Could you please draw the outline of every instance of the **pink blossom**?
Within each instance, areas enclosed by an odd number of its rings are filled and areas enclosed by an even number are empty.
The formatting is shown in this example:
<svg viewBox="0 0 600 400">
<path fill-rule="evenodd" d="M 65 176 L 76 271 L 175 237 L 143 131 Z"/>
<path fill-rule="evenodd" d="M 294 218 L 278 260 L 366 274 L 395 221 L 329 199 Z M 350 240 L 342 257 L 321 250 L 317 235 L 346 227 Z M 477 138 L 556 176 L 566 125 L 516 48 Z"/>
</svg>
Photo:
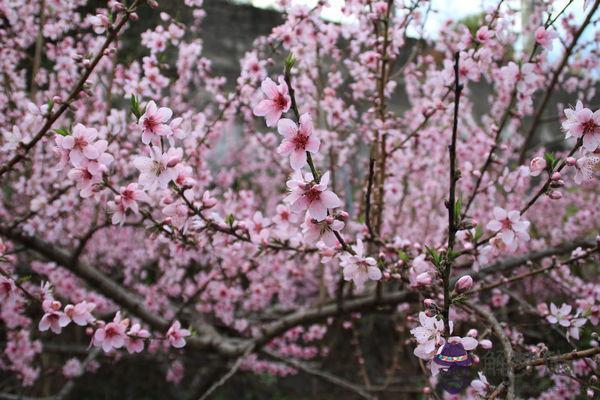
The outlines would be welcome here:
<svg viewBox="0 0 600 400">
<path fill-rule="evenodd" d="M 356 286 L 358 291 L 362 291 L 367 280 L 372 280 L 376 281 L 382 278 L 381 270 L 377 266 L 377 261 L 371 257 L 364 257 L 364 248 L 362 240 L 358 239 L 356 245 L 352 246 L 352 248 L 356 254 L 354 255 L 345 252 L 341 257 L 340 265 L 343 267 L 343 276 L 345 281 L 353 281 Z"/>
<path fill-rule="evenodd" d="M 0 303 L 4 303 L 9 301 L 14 293 L 16 289 L 16 287 L 13 280 L 3 276 L 0 276 Z M 0 256 L 3 254 L 0 252 Z"/>
<path fill-rule="evenodd" d="M 151 141 L 159 136 L 168 136 L 173 132 L 171 127 L 167 124 L 172 115 L 172 110 L 166 107 L 157 108 L 156 103 L 151 100 L 146 106 L 145 113 L 139 118 L 138 125 L 142 132 L 142 142 L 149 145 Z"/>
<path fill-rule="evenodd" d="M 495 219 L 491 221 L 487 224 L 487 229 L 494 231 L 500 231 L 500 236 L 505 244 L 510 247 L 514 244 L 516 239 L 527 241 L 530 239 L 528 232 L 529 226 L 530 225 L 529 221 L 522 220 L 519 211 L 513 211 L 507 212 L 503 209 L 499 207 L 495 207 L 493 211 L 494 217 Z"/>
<path fill-rule="evenodd" d="M 245 224 L 249 232 L 252 243 L 267 243 L 270 233 L 269 227 L 270 223 L 270 220 L 262 215 L 261 211 L 256 211 L 251 220 L 246 222 Z"/>
<path fill-rule="evenodd" d="M 108 166 L 112 161 L 112 156 L 104 152 L 98 161 L 93 161 L 85 160 L 80 163 L 76 163 L 75 167 L 68 172 L 68 177 L 76 183 L 76 187 L 80 190 L 80 196 L 83 198 L 87 198 L 91 196 L 99 190 L 99 186 L 103 179 L 103 174 L 108 171 Z"/>
<path fill-rule="evenodd" d="M 543 171 L 546 169 L 547 164 L 546 160 L 542 157 L 534 157 L 530 163 L 530 175 L 533 176 L 537 176 Z"/>
<path fill-rule="evenodd" d="M 307 209 L 311 216 L 318 221 L 322 221 L 327 215 L 327 210 L 341 206 L 342 203 L 336 194 L 327 189 L 329 181 L 329 172 L 325 173 L 318 184 L 312 181 L 306 181 L 298 169 L 287 182 L 287 187 L 292 191 L 283 201 L 289 203 L 292 211 L 298 213 Z"/>
<path fill-rule="evenodd" d="M 319 221 L 307 215 L 302 226 L 303 230 L 303 236 L 307 243 L 315 244 L 321 239 L 325 245 L 329 247 L 334 247 L 339 243 L 334 232 L 338 232 L 342 230 L 345 224 L 341 221 L 331 216 L 327 216 L 323 221 Z"/>
<path fill-rule="evenodd" d="M 91 313 L 95 308 L 97 304 L 91 303 L 86 302 L 88 301 L 83 301 L 74 305 L 69 304 L 65 307 L 64 311 L 67 316 L 76 324 L 80 326 L 85 326 L 95 320 Z"/>
<path fill-rule="evenodd" d="M 291 119 L 282 119 L 277 122 L 278 132 L 284 136 L 283 142 L 278 148 L 278 152 L 283 155 L 290 155 L 290 161 L 291 167 L 295 170 L 302 168 L 307 162 L 307 157 L 306 152 L 317 153 L 319 148 L 320 143 L 319 139 L 314 137 L 312 120 L 309 114 L 303 114 L 300 118 L 300 124 L 299 128 Z"/>
<path fill-rule="evenodd" d="M 583 137 L 583 146 L 587 151 L 594 152 L 600 145 L 600 109 L 593 113 L 589 108 L 584 108 L 582 102 L 578 100 L 575 109 L 568 108 L 564 110 L 566 120 L 562 122 L 562 127 L 566 134 L 566 138 L 572 137 L 577 138 Z"/>
<path fill-rule="evenodd" d="M 287 85 L 282 77 L 279 77 L 279 85 L 277 85 L 268 77 L 261 83 L 261 89 L 267 98 L 259 102 L 253 109 L 254 115 L 261 117 L 264 116 L 268 127 L 274 126 L 281 117 L 282 114 L 288 111 L 291 105 L 291 99 L 288 93 L 288 89 Z"/>
<path fill-rule="evenodd" d="M 424 360 L 430 360 L 434 357 L 438 350 L 444 342 L 442 335 L 444 331 L 444 324 L 442 320 L 434 317 L 430 317 L 424 312 L 419 312 L 419 318 L 420 326 L 413 328 L 410 332 L 415 338 L 418 344 L 414 351 L 414 355 Z"/>
<path fill-rule="evenodd" d="M 409 270 L 409 279 L 411 287 L 428 286 L 433 282 L 433 278 L 435 271 L 431 263 L 426 260 L 426 256 L 422 254 L 413 259 L 411 263 Z"/>
<path fill-rule="evenodd" d="M 587 156 L 577 159 L 574 165 L 575 170 L 574 181 L 576 184 L 580 184 L 588 182 L 592 180 L 594 176 L 594 174 L 600 171 L 600 157 L 592 155 L 593 156 Z"/>
<path fill-rule="evenodd" d="M 569 304 L 564 304 L 559 308 L 553 303 L 550 304 L 550 314 L 545 318 L 552 324 L 558 324 L 566 328 L 567 328 L 567 338 L 572 337 L 577 340 L 580 338 L 580 328 L 587 323 L 587 318 L 580 317 L 578 312 L 574 315 L 570 315 L 572 308 Z"/>
<path fill-rule="evenodd" d="M 130 329 L 127 333 L 127 337 L 125 343 L 126 348 L 129 353 L 139 353 L 143 351 L 144 347 L 144 341 L 150 337 L 150 333 L 146 330 L 142 328 L 139 323 L 134 323 Z"/>
<path fill-rule="evenodd" d="M 89 16 L 88 19 L 89 23 L 92 25 L 93 29 L 96 34 L 101 34 L 103 33 L 109 28 L 110 24 L 108 17 L 102 14 L 98 14 L 94 16 Z"/>
<path fill-rule="evenodd" d="M 70 379 L 75 378 L 83 374 L 83 369 L 80 361 L 75 358 L 71 358 L 63 365 L 62 372 L 66 379 Z"/>
<path fill-rule="evenodd" d="M 173 323 L 167 332 L 166 337 L 169 341 L 170 345 L 176 348 L 180 348 L 184 347 L 186 343 L 185 338 L 191 335 L 190 331 L 186 329 L 182 329 L 179 321 L 174 321 Z"/>
<path fill-rule="evenodd" d="M 547 50 L 553 50 L 553 40 L 558 36 L 555 30 L 548 30 L 542 26 L 539 26 L 535 32 L 535 39 L 538 44 Z"/>
<path fill-rule="evenodd" d="M 476 39 L 481 43 L 485 43 L 494 37 L 495 33 L 494 31 L 489 29 L 488 26 L 482 26 L 477 30 L 476 35 Z"/>
<path fill-rule="evenodd" d="M 79 123 L 74 126 L 72 134 L 67 136 L 64 136 L 59 145 L 64 149 L 69 151 L 69 157 L 71 162 L 75 165 L 81 164 L 88 160 L 97 160 L 104 152 L 107 148 L 108 144 L 107 140 L 100 140 L 96 141 L 98 134 L 97 130 L 93 128 L 88 128 L 82 124 Z"/>
<path fill-rule="evenodd" d="M 570 324 L 570 313 L 572 308 L 569 304 L 564 304 L 559 308 L 553 303 L 551 303 L 550 308 L 550 314 L 546 318 L 550 323 L 555 324 L 557 323 L 567 328 Z"/>
<path fill-rule="evenodd" d="M 94 334 L 93 339 L 93 345 L 97 347 L 102 347 L 104 352 L 108 352 L 112 350 L 122 348 L 127 337 L 126 332 L 129 322 L 126 318 L 124 321 L 121 317 L 120 312 L 117 312 L 112 322 L 98 328 Z"/>
<path fill-rule="evenodd" d="M 134 159 L 133 164 L 140 172 L 138 183 L 146 189 L 151 191 L 157 188 L 165 189 L 170 181 L 174 180 L 177 176 L 176 169 L 177 164 L 181 161 L 183 153 L 182 149 L 170 147 L 166 153 L 162 153 L 161 149 L 157 146 L 153 146 L 150 153 L 150 157 L 139 156 Z"/>
<path fill-rule="evenodd" d="M 70 320 L 64 312 L 60 311 L 61 307 L 61 303 L 57 301 L 51 299 L 47 299 L 42 302 L 42 307 L 45 313 L 44 314 L 38 325 L 39 331 L 46 331 L 49 329 L 56 334 L 60 334 L 63 328 L 67 326 L 70 322 Z"/>
<path fill-rule="evenodd" d="M 482 372 L 478 372 L 478 379 L 473 380 L 470 385 L 476 391 L 478 395 L 483 396 L 485 396 L 489 387 L 489 384 L 486 377 L 485 376 Z"/>
</svg>

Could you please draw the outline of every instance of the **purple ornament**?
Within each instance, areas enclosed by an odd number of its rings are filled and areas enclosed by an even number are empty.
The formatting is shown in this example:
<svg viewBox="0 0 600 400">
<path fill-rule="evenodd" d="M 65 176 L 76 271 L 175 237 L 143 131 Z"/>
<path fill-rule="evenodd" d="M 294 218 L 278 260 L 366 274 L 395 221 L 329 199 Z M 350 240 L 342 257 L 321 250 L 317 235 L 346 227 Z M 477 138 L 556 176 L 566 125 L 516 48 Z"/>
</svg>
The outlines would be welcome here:
<svg viewBox="0 0 600 400">
<path fill-rule="evenodd" d="M 447 342 L 443 347 L 441 352 L 435 356 L 434 361 L 436 364 L 447 367 L 456 366 L 461 366 L 465 367 L 473 364 L 473 360 L 470 354 L 468 354 L 461 342 Z"/>
</svg>

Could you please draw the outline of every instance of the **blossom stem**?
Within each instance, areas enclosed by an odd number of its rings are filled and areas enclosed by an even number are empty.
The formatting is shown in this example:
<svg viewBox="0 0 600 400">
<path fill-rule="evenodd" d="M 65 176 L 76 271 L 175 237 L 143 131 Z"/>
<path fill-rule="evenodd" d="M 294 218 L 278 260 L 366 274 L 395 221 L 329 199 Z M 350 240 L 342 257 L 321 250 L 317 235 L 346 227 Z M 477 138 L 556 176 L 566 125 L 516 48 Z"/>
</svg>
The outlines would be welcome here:
<svg viewBox="0 0 600 400">
<path fill-rule="evenodd" d="M 451 303 L 450 284 L 450 278 L 452 270 L 453 258 L 452 252 L 454 248 L 456 232 L 458 231 L 458 216 L 455 209 L 456 199 L 456 183 L 459 178 L 459 174 L 456 164 L 456 148 L 458 125 L 459 102 L 462 90 L 462 86 L 459 81 L 459 63 L 460 53 L 456 51 L 455 56 L 454 71 L 455 75 L 454 96 L 454 110 L 453 125 L 451 143 L 449 147 L 450 166 L 449 187 L 449 200 L 447 204 L 448 214 L 448 246 L 443 266 L 442 276 L 444 295 L 444 305 L 442 313 L 444 328 L 446 336 L 449 336 L 449 312 Z"/>
</svg>

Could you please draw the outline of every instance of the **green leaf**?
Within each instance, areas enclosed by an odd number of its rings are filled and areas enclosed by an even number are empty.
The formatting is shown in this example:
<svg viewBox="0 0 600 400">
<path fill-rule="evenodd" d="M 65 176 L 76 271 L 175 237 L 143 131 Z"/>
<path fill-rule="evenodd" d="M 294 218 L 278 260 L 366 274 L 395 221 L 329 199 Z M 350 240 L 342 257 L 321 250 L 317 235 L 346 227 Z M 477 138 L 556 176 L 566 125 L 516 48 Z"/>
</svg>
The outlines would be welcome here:
<svg viewBox="0 0 600 400">
<path fill-rule="evenodd" d="M 233 214 L 228 214 L 225 220 L 226 223 L 231 227 L 232 227 L 235 220 Z"/>
<path fill-rule="evenodd" d="M 428 254 L 431 258 L 435 266 L 438 267 L 441 265 L 442 258 L 440 254 L 434 249 L 427 246 L 425 246 L 426 250 Z"/>
<path fill-rule="evenodd" d="M 397 253 L 399 258 L 405 262 L 408 263 L 410 260 L 410 258 L 408 254 L 402 250 L 398 250 Z"/>
<path fill-rule="evenodd" d="M 139 119 L 142 115 L 142 113 L 140 107 L 138 98 L 133 94 L 131 96 L 131 111 L 136 117 L 139 121 Z"/>
<path fill-rule="evenodd" d="M 475 242 L 479 241 L 479 240 L 483 235 L 483 230 L 481 226 L 479 225 L 477 225 L 475 229 L 475 235 L 474 233 L 473 239 Z"/>
<path fill-rule="evenodd" d="M 47 113 L 50 114 L 52 111 L 54 106 L 54 102 L 51 98 L 47 103 L 48 109 Z"/>
<path fill-rule="evenodd" d="M 558 161 L 556 157 L 551 153 L 545 153 L 544 156 L 545 161 L 546 159 L 547 165 L 547 169 L 548 167 L 551 172 L 554 168 L 554 167 Z"/>
<path fill-rule="evenodd" d="M 289 53 L 285 59 L 284 62 L 284 70 L 286 74 L 288 74 L 294 66 L 296 64 L 297 60 L 293 54 L 291 53 Z"/>
<path fill-rule="evenodd" d="M 455 201 L 454 208 L 454 220 L 457 225 L 460 222 L 462 205 L 462 199 L 460 196 L 459 199 Z"/>
<path fill-rule="evenodd" d="M 68 128 L 60 127 L 62 128 L 58 128 L 54 129 L 54 132 L 62 136 L 69 136 L 71 133 L 69 129 Z"/>
</svg>

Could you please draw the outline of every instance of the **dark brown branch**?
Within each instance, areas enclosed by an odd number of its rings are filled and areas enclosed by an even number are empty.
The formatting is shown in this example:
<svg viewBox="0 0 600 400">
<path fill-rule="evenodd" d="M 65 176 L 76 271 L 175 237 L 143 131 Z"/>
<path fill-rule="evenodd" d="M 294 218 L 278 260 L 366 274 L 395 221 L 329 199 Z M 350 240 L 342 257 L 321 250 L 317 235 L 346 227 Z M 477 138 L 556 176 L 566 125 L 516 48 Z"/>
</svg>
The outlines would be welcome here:
<svg viewBox="0 0 600 400">
<path fill-rule="evenodd" d="M 451 303 L 450 284 L 450 280 L 454 259 L 453 252 L 456 234 L 458 230 L 458 223 L 457 218 L 460 217 L 456 212 L 456 183 L 459 178 L 459 174 L 456 164 L 456 148 L 458 129 L 458 118 L 460 98 L 463 86 L 459 83 L 459 52 L 455 52 L 454 68 L 455 79 L 454 88 L 454 112 L 451 142 L 448 148 L 450 161 L 449 184 L 449 199 L 447 204 L 448 214 L 448 246 L 446 256 L 443 265 L 442 277 L 444 294 L 444 304 L 442 314 L 446 336 L 450 335 L 449 322 L 449 312 Z"/>
<path fill-rule="evenodd" d="M 267 349 L 263 349 L 262 352 L 275 359 L 285 364 L 308 374 L 316 376 L 335 385 L 346 389 L 353 392 L 362 398 L 371 400 L 375 400 L 376 398 L 367 392 L 364 388 L 337 376 L 324 371 L 313 368 L 305 363 L 296 360 L 283 357 Z"/>
</svg>

